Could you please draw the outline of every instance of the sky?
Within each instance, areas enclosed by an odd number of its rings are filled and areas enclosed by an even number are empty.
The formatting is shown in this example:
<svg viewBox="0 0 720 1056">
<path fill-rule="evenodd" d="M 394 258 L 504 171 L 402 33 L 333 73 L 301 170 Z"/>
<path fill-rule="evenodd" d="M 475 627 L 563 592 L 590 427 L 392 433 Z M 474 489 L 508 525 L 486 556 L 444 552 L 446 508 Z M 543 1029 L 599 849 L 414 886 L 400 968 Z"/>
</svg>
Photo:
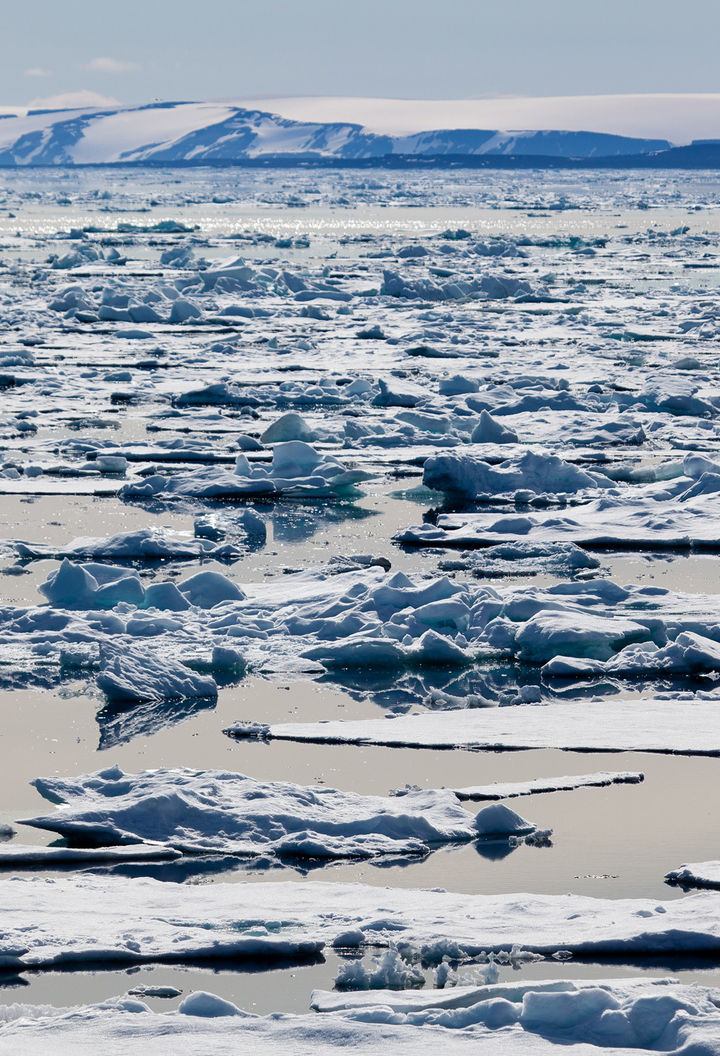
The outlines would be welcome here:
<svg viewBox="0 0 720 1056">
<path fill-rule="evenodd" d="M 720 90 L 716 45 L 720 37 L 720 2 L 714 0 L 546 0 L 254 0 L 2 0 L 3 61 L 0 65 L 0 104 L 8 107 L 78 105 L 111 100 L 134 104 L 163 100 L 247 99 L 296 96 L 350 96 L 448 100 L 503 96 L 544 97 L 655 93 L 713 93 Z"/>
</svg>

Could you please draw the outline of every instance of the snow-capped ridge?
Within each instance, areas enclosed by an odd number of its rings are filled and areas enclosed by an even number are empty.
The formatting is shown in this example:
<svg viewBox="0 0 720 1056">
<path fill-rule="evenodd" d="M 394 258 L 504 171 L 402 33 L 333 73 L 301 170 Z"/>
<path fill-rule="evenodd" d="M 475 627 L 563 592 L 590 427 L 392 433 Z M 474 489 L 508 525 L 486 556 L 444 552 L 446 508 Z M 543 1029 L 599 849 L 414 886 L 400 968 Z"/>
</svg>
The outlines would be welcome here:
<svg viewBox="0 0 720 1056">
<path fill-rule="evenodd" d="M 349 161 L 398 156 L 518 156 L 556 158 L 595 158 L 633 156 L 666 150 L 670 145 L 666 140 L 635 138 L 595 132 L 551 130 L 506 131 L 491 129 L 432 129 L 408 135 L 389 135 L 374 132 L 352 121 L 320 122 L 291 120 L 272 112 L 225 103 L 203 102 L 169 102 L 139 106 L 30 111 L 24 116 L 8 116 L 0 127 L 0 166 L 142 163 L 232 163 L 263 157 L 320 158 Z"/>
</svg>

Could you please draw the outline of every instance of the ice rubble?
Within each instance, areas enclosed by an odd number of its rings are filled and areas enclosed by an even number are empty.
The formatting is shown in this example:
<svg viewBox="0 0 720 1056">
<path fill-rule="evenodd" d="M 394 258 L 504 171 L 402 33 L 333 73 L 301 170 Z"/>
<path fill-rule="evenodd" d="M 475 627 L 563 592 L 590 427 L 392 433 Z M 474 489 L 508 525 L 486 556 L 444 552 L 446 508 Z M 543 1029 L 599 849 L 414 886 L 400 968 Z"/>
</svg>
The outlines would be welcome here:
<svg viewBox="0 0 720 1056">
<path fill-rule="evenodd" d="M 394 298 L 415 299 L 426 301 L 456 301 L 466 298 L 499 299 L 527 297 L 535 293 L 531 284 L 508 275 L 485 275 L 479 280 L 455 280 L 450 282 L 440 283 L 427 279 L 409 279 L 393 271 L 385 270 L 381 289 L 381 293 Z M 542 293 L 535 294 L 542 299 Z"/>
<path fill-rule="evenodd" d="M 422 855 L 439 844 L 481 838 L 500 839 L 533 831 L 534 825 L 500 804 L 489 806 L 474 815 L 465 810 L 451 790 L 412 791 L 393 797 L 359 795 L 322 786 L 303 786 L 287 782 L 265 782 L 225 771 L 195 771 L 182 768 L 127 774 L 115 767 L 75 779 L 39 778 L 34 783 L 40 794 L 60 807 L 53 815 L 28 819 L 25 823 L 87 844 L 110 845 L 144 842 L 163 845 L 190 854 L 221 853 L 245 856 L 279 856 L 304 858 L 369 857 L 388 854 Z"/>
<path fill-rule="evenodd" d="M 394 989 L 399 990 L 423 987 L 425 983 L 425 977 L 419 966 L 410 963 L 394 948 L 390 948 L 374 959 L 374 966 L 369 969 L 361 959 L 353 959 L 342 964 L 335 980 L 335 989 L 354 991 L 365 990 Z"/>
<path fill-rule="evenodd" d="M 641 751 L 680 754 L 720 755 L 720 729 L 717 721 L 718 703 L 716 699 L 633 699 L 602 698 L 595 700 L 493 708 L 466 708 L 426 714 L 402 715 L 386 719 L 340 720 L 312 723 L 263 724 L 238 722 L 226 730 L 229 736 L 333 743 L 370 744 L 403 747 L 491 749 L 548 748 L 581 751 Z"/>
<path fill-rule="evenodd" d="M 468 572 L 474 577 L 480 579 L 491 579 L 549 574 L 557 576 L 590 575 L 601 568 L 600 560 L 573 543 L 541 542 L 517 540 L 466 550 L 438 560 L 438 569 L 443 572 Z M 399 541 L 409 540 L 409 545 L 423 545 L 416 543 L 427 535 L 429 546 L 435 531 L 429 526 L 424 526 L 420 529 L 409 529 L 398 536 Z M 452 546 L 451 537 L 445 532 L 437 546 Z"/>
<path fill-rule="evenodd" d="M 441 940 L 461 946 L 468 956 L 518 947 L 547 955 L 560 950 L 598 957 L 716 953 L 720 948 L 720 920 L 717 893 L 702 891 L 664 902 L 648 899 L 597 899 L 576 895 L 459 895 L 448 892 L 312 882 L 268 882 L 186 885 L 135 878 L 84 876 L 65 879 L 22 878 L 0 881 L 3 910 L 3 933 L 0 939 L 0 958 L 5 968 L 44 968 L 104 961 L 130 964 L 189 961 L 203 959 L 311 956 L 349 932 L 362 932 L 361 947 L 406 943 L 421 947 Z M 94 906 L 91 932 L 83 909 Z"/>
<path fill-rule="evenodd" d="M 669 672 L 679 676 L 711 675 L 720 668 L 720 609 L 714 595 L 676 593 L 659 587 L 625 587 L 600 579 L 551 586 L 501 587 L 446 578 L 419 580 L 363 563 L 344 572 L 331 563 L 314 571 L 290 574 L 274 583 L 238 584 L 218 570 L 201 571 L 185 580 L 152 583 L 147 589 L 134 569 L 91 562 L 76 564 L 65 559 L 40 587 L 49 607 L 4 607 L 0 651 L 12 665 L 20 644 L 47 664 L 59 662 L 63 652 L 80 647 L 102 654 L 105 667 L 119 650 L 127 653 L 121 678 L 141 684 L 141 663 L 147 663 L 150 680 L 162 680 L 165 665 L 170 684 L 180 678 L 197 679 L 173 664 L 201 671 L 237 667 L 264 671 L 361 669 L 386 670 L 466 667 L 495 658 L 540 665 L 545 675 L 570 677 L 609 673 L 660 677 Z M 234 651 L 233 664 L 227 665 L 227 649 Z M 205 695 L 199 683 L 189 694 Z M 164 694 L 144 692 L 145 700 Z"/>
</svg>

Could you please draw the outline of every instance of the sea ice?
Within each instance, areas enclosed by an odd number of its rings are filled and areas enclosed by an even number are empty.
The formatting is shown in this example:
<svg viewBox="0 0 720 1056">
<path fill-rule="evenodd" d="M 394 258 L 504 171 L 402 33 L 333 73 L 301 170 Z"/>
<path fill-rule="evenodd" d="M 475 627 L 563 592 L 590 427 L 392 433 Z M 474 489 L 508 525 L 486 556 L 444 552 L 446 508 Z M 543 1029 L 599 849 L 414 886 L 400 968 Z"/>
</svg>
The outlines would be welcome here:
<svg viewBox="0 0 720 1056">
<path fill-rule="evenodd" d="M 366 946 L 385 946 L 402 942 L 421 947 L 442 940 L 460 945 L 469 956 L 517 947 L 547 955 L 562 950 L 593 957 L 664 957 L 679 953 L 710 954 L 720 950 L 720 922 L 717 893 L 703 891 L 662 902 L 649 899 L 596 899 L 578 895 L 459 895 L 448 892 L 312 882 L 265 882 L 189 885 L 143 879 L 87 875 L 68 879 L 20 878 L 0 881 L 4 911 L 0 959 L 5 968 L 49 968 L 67 964 L 114 962 L 134 964 L 205 959 L 311 956 L 348 931 L 363 931 Z M 94 906 L 91 931 L 83 909 Z"/>
<path fill-rule="evenodd" d="M 159 843 L 184 852 L 308 858 L 366 857 L 388 854 L 422 855 L 439 844 L 481 838 L 501 838 L 532 831 L 535 826 L 501 804 L 490 805 L 474 816 L 462 807 L 451 790 L 412 791 L 393 797 L 359 795 L 322 786 L 303 786 L 286 782 L 264 782 L 226 771 L 156 770 L 127 775 L 115 767 L 75 779 L 39 778 L 34 783 L 40 794 L 60 807 L 53 815 L 29 819 L 25 822 L 86 844 L 111 845 L 144 842 Z"/>
<path fill-rule="evenodd" d="M 717 723 L 717 700 L 630 699 L 600 698 L 596 700 L 555 703 L 545 706 L 528 705 L 512 707 L 448 710 L 438 713 L 402 715 L 386 719 L 336 720 L 315 723 L 255 724 L 238 723 L 225 730 L 230 736 L 335 743 L 373 744 L 402 747 L 489 749 L 552 748 L 579 751 L 642 751 L 685 754 L 720 755 L 720 728 Z"/>
</svg>

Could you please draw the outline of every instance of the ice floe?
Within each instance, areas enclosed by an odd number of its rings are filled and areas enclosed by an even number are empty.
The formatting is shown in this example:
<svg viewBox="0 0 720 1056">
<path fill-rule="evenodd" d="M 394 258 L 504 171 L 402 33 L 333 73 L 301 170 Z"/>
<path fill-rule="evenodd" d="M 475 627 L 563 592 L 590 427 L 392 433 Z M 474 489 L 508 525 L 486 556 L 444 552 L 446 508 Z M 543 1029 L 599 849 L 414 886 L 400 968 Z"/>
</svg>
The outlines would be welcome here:
<svg viewBox="0 0 720 1056">
<path fill-rule="evenodd" d="M 690 888 L 694 887 L 703 888 L 720 888 L 720 860 L 699 863 L 685 864 L 667 873 L 665 879 L 670 883 Z"/>
<path fill-rule="evenodd" d="M 718 1051 L 718 1018 L 713 989 L 667 981 L 603 980 L 584 982 L 566 981 L 467 989 L 450 1002 L 445 991 L 415 993 L 413 1003 L 404 1003 L 396 992 L 382 991 L 362 994 L 363 1004 L 351 1003 L 321 1014 L 256 1016 L 233 1003 L 203 990 L 187 994 L 176 1011 L 155 1012 L 138 997 L 126 996 L 99 1004 L 66 1009 L 18 1004 L 3 1007 L 0 1013 L 0 1042 L 12 1046 L 13 1054 L 27 1056 L 49 1046 L 61 1056 L 79 1051 L 78 1045 L 100 1047 L 123 1056 L 141 1051 L 153 1056 L 170 1051 L 180 1056 L 206 1051 L 228 1056 L 240 1048 L 265 1056 L 279 1052 L 312 1053 L 327 1056 L 349 1050 L 369 1056 L 384 1048 L 400 1054 L 427 1056 L 440 1050 L 452 1056 L 480 1052 L 489 1056 L 502 1056 L 509 1051 L 527 1056 L 548 1056 L 564 1045 L 576 1056 L 622 1056 L 630 1052 L 695 1052 L 710 1056 Z M 313 999 L 322 1002 L 324 994 L 317 991 Z"/>
<path fill-rule="evenodd" d="M 205 958 L 312 955 L 350 931 L 362 933 L 361 947 L 405 943 L 421 946 L 442 940 L 456 943 L 468 956 L 518 947 L 548 955 L 560 950 L 597 957 L 665 957 L 677 952 L 710 954 L 720 949 L 720 919 L 717 894 L 703 891 L 662 902 L 650 899 L 598 899 L 577 895 L 461 895 L 448 892 L 312 882 L 258 882 L 239 884 L 186 885 L 135 878 L 85 876 L 70 879 L 20 878 L 0 881 L 4 912 L 0 959 L 5 968 L 45 967 L 103 961 L 133 963 L 189 961 Z M 83 907 L 94 905 L 92 931 L 88 930 Z"/>
<path fill-rule="evenodd" d="M 49 558 L 107 560 L 196 560 L 203 557 L 218 560 L 232 560 L 240 556 L 240 551 L 233 546 L 216 544 L 208 539 L 189 537 L 178 532 L 163 531 L 156 528 L 147 528 L 117 534 L 108 538 L 82 538 L 76 539 L 61 547 L 28 543 L 17 540 L 10 543 L 18 557 L 24 560 Z"/>
<path fill-rule="evenodd" d="M 225 730 L 230 736 L 334 743 L 375 744 L 396 747 L 489 749 L 552 748 L 579 751 L 641 751 L 685 754 L 720 755 L 720 731 L 717 700 L 630 699 L 602 698 L 597 700 L 511 707 L 447 710 L 440 713 L 401 715 L 389 719 L 332 720 L 314 723 L 287 723 L 281 724 L 237 723 Z"/>
<path fill-rule="evenodd" d="M 302 786 L 286 782 L 264 782 L 226 771 L 157 770 L 127 775 L 116 767 L 74 779 L 42 778 L 33 782 L 41 795 L 60 807 L 53 815 L 28 819 L 24 823 L 52 831 L 77 842 L 102 846 L 144 842 L 163 845 L 189 854 L 220 853 L 247 856 L 332 859 L 386 855 L 423 855 L 439 844 L 477 839 L 500 839 L 533 831 L 535 826 L 499 803 L 485 808 L 475 815 L 465 810 L 451 790 L 407 791 L 400 796 L 387 797 L 360 795 L 322 786 Z"/>
<path fill-rule="evenodd" d="M 455 795 L 462 800 L 497 800 L 549 792 L 563 791 L 589 787 L 604 787 L 616 784 L 634 784 L 643 782 L 644 774 L 637 772 L 605 772 L 554 778 L 543 778 L 522 782 L 499 782 L 488 785 L 469 786 L 453 788 Z"/>
<path fill-rule="evenodd" d="M 284 497 L 289 498 L 347 498 L 358 494 L 357 484 L 370 478 L 370 474 L 361 469 L 347 469 L 339 460 L 328 454 L 319 453 L 300 439 L 274 445 L 272 461 L 269 467 L 251 466 L 244 454 L 238 454 L 234 473 L 213 467 L 200 469 L 190 473 L 167 476 L 157 474 L 147 477 L 141 482 L 128 483 L 120 489 L 120 497 L 136 499 L 175 496 L 227 499 Z"/>
</svg>

